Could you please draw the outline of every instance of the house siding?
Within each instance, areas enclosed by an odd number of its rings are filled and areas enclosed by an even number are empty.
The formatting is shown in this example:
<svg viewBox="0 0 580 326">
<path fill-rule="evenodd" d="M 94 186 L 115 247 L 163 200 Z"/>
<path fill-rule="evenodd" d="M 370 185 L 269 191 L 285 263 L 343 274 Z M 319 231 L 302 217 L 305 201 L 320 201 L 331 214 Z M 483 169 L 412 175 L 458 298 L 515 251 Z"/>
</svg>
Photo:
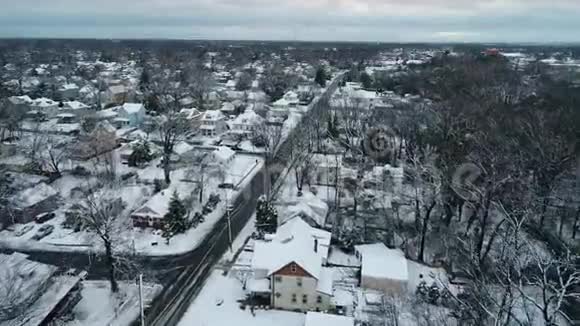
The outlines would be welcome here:
<svg viewBox="0 0 580 326">
<path fill-rule="evenodd" d="M 278 271 L 271 275 L 271 282 L 272 296 L 271 301 L 274 308 L 292 311 L 298 310 L 301 311 L 326 311 L 332 308 L 331 303 L 331 296 L 321 293 L 317 291 L 318 280 L 313 277 L 297 264 L 292 263 L 287 265 Z M 306 302 L 303 301 L 304 295 L 306 298 Z M 294 271 L 292 265 L 296 265 Z M 320 302 L 317 301 L 320 295 Z"/>
</svg>

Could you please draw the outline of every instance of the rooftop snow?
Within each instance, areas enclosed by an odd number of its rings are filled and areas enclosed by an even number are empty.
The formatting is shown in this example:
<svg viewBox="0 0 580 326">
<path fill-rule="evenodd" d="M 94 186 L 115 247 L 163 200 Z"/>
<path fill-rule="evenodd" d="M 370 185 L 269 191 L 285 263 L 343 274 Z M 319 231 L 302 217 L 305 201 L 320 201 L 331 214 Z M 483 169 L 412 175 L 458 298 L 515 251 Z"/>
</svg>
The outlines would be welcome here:
<svg viewBox="0 0 580 326">
<path fill-rule="evenodd" d="M 123 103 L 123 108 L 127 114 L 135 114 L 139 112 L 144 109 L 144 108 L 143 104 L 137 103 L 125 103 L 124 105 Z"/>
<path fill-rule="evenodd" d="M 377 278 L 408 281 L 408 272 L 407 261 L 402 251 L 397 249 L 389 249 L 382 243 L 377 243 L 375 244 L 359 245 L 355 246 L 356 251 L 360 253 L 362 257 L 362 265 L 361 272 L 362 276 L 367 276 Z"/>
</svg>

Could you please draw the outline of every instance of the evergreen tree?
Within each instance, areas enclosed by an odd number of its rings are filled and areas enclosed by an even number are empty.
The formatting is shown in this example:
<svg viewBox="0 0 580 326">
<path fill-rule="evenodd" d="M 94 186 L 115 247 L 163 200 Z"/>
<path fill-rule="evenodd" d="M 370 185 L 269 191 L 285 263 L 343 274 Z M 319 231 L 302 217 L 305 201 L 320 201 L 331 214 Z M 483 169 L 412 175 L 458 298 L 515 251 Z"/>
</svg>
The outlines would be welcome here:
<svg viewBox="0 0 580 326">
<path fill-rule="evenodd" d="M 428 291 L 428 298 L 430 303 L 432 304 L 436 304 L 438 300 L 441 295 L 439 286 L 434 282 L 433 282 Z"/>
<path fill-rule="evenodd" d="M 151 160 L 152 156 L 148 142 L 144 141 L 135 145 L 131 154 L 128 159 L 128 166 L 135 167 L 140 165 Z"/>
<path fill-rule="evenodd" d="M 187 221 L 186 219 L 187 211 L 185 207 L 181 201 L 176 191 L 174 191 L 169 204 L 169 209 L 165 216 L 165 226 L 163 231 L 163 236 L 168 239 L 173 235 L 185 232 L 187 228 Z"/>
<path fill-rule="evenodd" d="M 319 67 L 316 73 L 315 80 L 315 82 L 319 84 L 321 87 L 325 87 L 326 85 L 327 79 L 327 75 L 325 70 L 324 67 Z"/>
<path fill-rule="evenodd" d="M 372 79 L 366 72 L 362 72 L 360 76 L 360 80 L 364 89 L 368 89 L 372 88 Z"/>
<path fill-rule="evenodd" d="M 260 234 L 271 233 L 275 233 L 277 228 L 278 220 L 278 214 L 274 206 L 269 202 L 263 196 L 258 199 L 256 210 L 256 228 Z"/>
</svg>

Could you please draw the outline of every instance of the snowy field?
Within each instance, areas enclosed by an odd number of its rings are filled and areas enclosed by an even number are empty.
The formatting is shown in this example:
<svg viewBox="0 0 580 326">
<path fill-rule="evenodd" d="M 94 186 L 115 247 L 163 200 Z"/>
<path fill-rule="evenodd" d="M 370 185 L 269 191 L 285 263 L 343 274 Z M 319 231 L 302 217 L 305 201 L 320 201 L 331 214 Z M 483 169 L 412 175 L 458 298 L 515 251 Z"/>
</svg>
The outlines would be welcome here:
<svg viewBox="0 0 580 326">
<path fill-rule="evenodd" d="M 138 286 L 134 283 L 120 283 L 120 293 L 117 295 L 113 295 L 110 290 L 110 284 L 106 281 L 83 281 L 82 300 L 73 308 L 72 313 L 73 321 L 59 322 L 58 326 L 102 326 L 106 325 L 127 326 L 139 317 L 139 297 Z M 160 285 L 144 284 L 143 286 L 144 306 L 146 307 L 161 289 Z"/>
</svg>

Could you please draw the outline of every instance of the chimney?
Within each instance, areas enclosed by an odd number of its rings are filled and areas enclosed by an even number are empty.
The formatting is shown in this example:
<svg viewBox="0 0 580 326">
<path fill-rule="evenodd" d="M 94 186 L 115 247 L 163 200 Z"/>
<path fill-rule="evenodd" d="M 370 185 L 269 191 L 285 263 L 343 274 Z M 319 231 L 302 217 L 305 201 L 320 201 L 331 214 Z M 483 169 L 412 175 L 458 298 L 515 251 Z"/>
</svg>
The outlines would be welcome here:
<svg viewBox="0 0 580 326">
<path fill-rule="evenodd" d="M 314 252 L 317 253 L 318 251 L 318 239 L 315 238 L 314 241 Z"/>
</svg>

